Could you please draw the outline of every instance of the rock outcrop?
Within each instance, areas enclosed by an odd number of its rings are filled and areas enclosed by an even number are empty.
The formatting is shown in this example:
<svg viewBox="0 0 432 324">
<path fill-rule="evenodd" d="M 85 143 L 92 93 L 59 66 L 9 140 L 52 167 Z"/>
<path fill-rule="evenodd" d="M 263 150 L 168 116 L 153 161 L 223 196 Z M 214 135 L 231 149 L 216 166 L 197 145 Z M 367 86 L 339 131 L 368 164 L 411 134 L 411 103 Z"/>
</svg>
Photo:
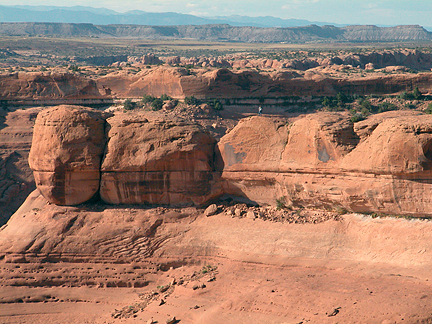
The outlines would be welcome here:
<svg viewBox="0 0 432 324">
<path fill-rule="evenodd" d="M 218 145 L 223 163 L 222 181 L 226 192 L 235 195 L 241 195 L 259 203 L 273 203 L 282 198 L 297 206 L 334 208 L 338 206 L 348 210 L 359 212 L 379 212 L 397 214 L 428 215 L 432 213 L 432 120 L 432 116 L 416 116 L 414 112 L 409 116 L 397 118 L 394 113 L 386 113 L 361 123 L 360 127 L 355 128 L 346 115 L 335 113 L 320 113 L 301 118 L 290 125 L 287 144 L 283 146 L 285 139 L 276 137 L 272 127 L 267 131 L 269 144 L 278 139 L 279 150 L 274 145 L 269 161 L 263 160 L 258 153 L 268 148 L 255 140 L 256 132 L 249 130 L 263 123 L 256 117 L 241 122 L 227 135 L 222 138 Z M 242 145 L 252 140 L 259 147 L 251 152 Z M 279 155 L 280 160 L 270 158 Z M 369 129 L 369 134 L 365 134 L 364 129 Z"/>
<path fill-rule="evenodd" d="M 96 83 L 92 80 L 82 76 L 69 73 L 57 73 L 23 72 L 6 74 L 0 75 L 0 100 L 32 99 L 36 100 L 45 99 L 98 99 L 103 98 L 98 89 Z"/>
<path fill-rule="evenodd" d="M 202 204 L 213 197 L 214 177 L 214 153 L 215 139 L 198 125 L 162 120 L 150 120 L 140 116 L 130 117 L 118 116 L 106 119 L 108 115 L 93 109 L 75 106 L 59 106 L 42 111 L 37 117 L 34 132 L 33 142 L 28 162 L 34 173 L 36 184 L 42 194 L 49 202 L 61 205 L 74 205 L 86 202 L 98 193 L 105 202 L 113 204 Z"/>
<path fill-rule="evenodd" d="M 130 75 L 124 72 L 112 73 L 95 80 L 100 87 L 112 89 L 112 96 L 129 98 L 134 97 L 141 97 L 146 94 L 151 94 L 155 96 L 160 96 L 163 94 L 167 94 L 171 96 L 180 98 L 185 96 L 181 83 L 181 78 L 187 74 L 185 68 L 171 68 L 157 67 L 153 69 L 144 70 L 134 75 Z"/>
<path fill-rule="evenodd" d="M 120 114 L 107 119 L 108 130 L 104 133 L 104 118 L 101 113 L 86 108 L 58 107 L 41 112 L 37 118 L 30 161 L 38 187 L 44 196 L 53 203 L 71 205 L 87 201 L 100 191 L 101 200 L 111 204 L 162 204 L 167 205 L 204 204 L 223 194 L 246 198 L 259 204 L 275 204 L 277 200 L 296 206 L 330 208 L 337 207 L 356 212 L 376 212 L 422 216 L 432 214 L 432 116 L 406 111 L 401 118 L 394 112 L 383 113 L 353 125 L 347 113 L 319 113 L 307 115 L 289 124 L 286 119 L 255 116 L 243 119 L 215 146 L 216 140 L 199 126 L 177 121 L 158 120 L 150 113 L 148 119 L 138 114 Z"/>
<path fill-rule="evenodd" d="M 101 193 L 101 197 L 105 202 L 115 204 L 184 204 L 193 203 L 200 204 L 206 202 L 212 194 L 212 187 L 214 172 L 213 160 L 215 140 L 199 126 L 163 120 L 149 120 L 143 117 L 135 117 L 125 118 L 121 116 L 109 118 L 108 142 L 102 165 Z"/>
<path fill-rule="evenodd" d="M 235 71 L 227 69 L 207 70 L 203 69 L 195 70 L 193 74 L 188 74 L 187 70 L 183 68 L 164 66 L 142 71 L 136 74 L 128 74 L 124 71 L 109 74 L 95 80 L 99 87 L 112 89 L 112 96 L 127 98 L 134 97 L 141 97 L 145 94 L 160 96 L 164 93 L 176 98 L 182 98 L 193 95 L 198 98 L 238 98 L 257 97 L 276 98 L 294 96 L 332 96 L 338 93 L 365 95 L 374 94 L 392 94 L 404 91 L 412 91 L 417 85 L 422 93 L 432 92 L 432 77 L 431 73 L 390 75 L 378 75 L 367 77 L 358 77 L 347 79 L 341 79 L 330 77 L 318 71 L 309 71 L 302 75 L 295 71 L 283 70 L 269 72 L 248 70 Z"/>
<path fill-rule="evenodd" d="M 28 164 L 28 156 L 32 141 L 33 129 L 34 122 L 38 113 L 43 109 L 40 106 L 35 108 L 21 109 L 10 111 L 6 109 L 0 109 L 0 212 L 0 226 L 4 224 L 10 216 L 14 213 L 27 197 L 35 188 L 33 174 Z"/>
<path fill-rule="evenodd" d="M 39 113 L 35 123 L 33 139 L 29 157 L 29 164 L 34 173 L 36 184 L 43 196 L 50 202 L 61 205 L 73 205 L 85 202 L 92 198 L 98 191 L 99 187 L 101 160 L 105 145 L 105 119 L 102 113 L 89 108 L 73 106 L 58 106 L 43 111 Z"/>
<path fill-rule="evenodd" d="M 139 71 L 120 70 L 94 76 L 89 76 L 71 73 L 43 72 L 22 72 L 9 74 L 0 74 L 0 100 L 13 101 L 43 101 L 76 104 L 83 104 L 80 100 L 108 101 L 117 98 L 140 98 L 147 94 L 159 97 L 164 94 L 180 99 L 189 96 L 200 98 L 213 98 L 239 99 L 263 97 L 267 99 L 288 98 L 292 96 L 333 96 L 340 92 L 351 95 L 394 94 L 404 91 L 413 91 L 416 86 L 423 94 L 432 92 L 432 73 L 409 74 L 409 73 L 390 74 L 386 72 L 363 75 L 361 69 L 339 65 L 325 66 L 309 69 L 305 72 L 284 68 L 267 71 L 245 70 L 234 70 L 226 68 L 212 69 L 201 67 L 190 71 L 183 67 L 157 66 Z M 346 79 L 346 71 L 353 71 Z"/>
</svg>

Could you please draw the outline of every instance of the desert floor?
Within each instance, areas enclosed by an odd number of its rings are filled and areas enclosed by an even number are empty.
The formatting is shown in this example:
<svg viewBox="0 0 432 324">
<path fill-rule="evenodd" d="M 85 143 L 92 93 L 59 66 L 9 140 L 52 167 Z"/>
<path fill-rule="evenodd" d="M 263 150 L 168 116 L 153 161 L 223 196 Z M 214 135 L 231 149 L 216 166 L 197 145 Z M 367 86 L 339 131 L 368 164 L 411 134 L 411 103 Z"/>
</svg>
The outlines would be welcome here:
<svg viewBox="0 0 432 324">
<path fill-rule="evenodd" d="M 0 323 L 151 323 L 165 323 L 174 316 L 178 323 L 420 323 L 432 323 L 432 272 L 430 268 L 430 221 L 387 218 L 372 218 L 354 214 L 344 215 L 338 220 L 330 220 L 316 224 L 302 224 L 233 217 L 223 212 L 207 217 L 195 209 L 155 211 L 151 210 L 108 208 L 98 211 L 48 205 L 39 212 L 68 218 L 80 213 L 87 219 L 66 239 L 69 249 L 73 249 L 74 236 L 89 226 L 95 231 L 108 228 L 115 215 L 135 215 L 128 225 L 133 229 L 139 219 L 151 219 L 152 252 L 135 262 L 119 262 L 106 259 L 93 260 L 70 256 L 68 261 L 52 261 L 48 258 L 33 261 L 5 256 L 0 263 Z M 118 234 L 118 242 L 111 241 L 110 251 L 119 251 L 123 248 L 126 254 L 132 255 L 138 251 L 146 251 L 142 246 L 126 243 L 127 232 Z M 19 213 L 10 220 L 8 228 L 20 223 Z M 3 240 L 11 237 L 4 227 Z M 91 221 L 97 215 L 98 223 Z"/>
</svg>

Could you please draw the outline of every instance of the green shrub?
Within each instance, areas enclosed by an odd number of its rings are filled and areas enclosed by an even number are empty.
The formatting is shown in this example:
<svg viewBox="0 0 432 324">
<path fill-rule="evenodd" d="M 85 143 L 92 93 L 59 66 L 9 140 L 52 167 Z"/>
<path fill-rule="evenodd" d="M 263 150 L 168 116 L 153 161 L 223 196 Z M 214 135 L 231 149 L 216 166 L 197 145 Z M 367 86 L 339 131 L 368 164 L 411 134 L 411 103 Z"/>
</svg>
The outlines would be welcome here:
<svg viewBox="0 0 432 324">
<path fill-rule="evenodd" d="M 415 100 L 421 100 L 423 98 L 423 94 L 420 91 L 418 87 L 415 87 L 414 91 L 413 92 L 413 96 Z"/>
<path fill-rule="evenodd" d="M 151 104 L 152 110 L 156 111 L 162 109 L 164 101 L 160 98 L 155 98 Z"/>
<path fill-rule="evenodd" d="M 340 111 L 346 109 L 346 104 L 353 101 L 353 97 L 352 96 L 348 96 L 341 92 L 338 92 L 335 97 L 330 97 L 326 96 L 321 100 L 321 104 L 328 110 L 333 111 Z"/>
<path fill-rule="evenodd" d="M 378 104 L 378 113 L 384 112 L 388 111 L 397 110 L 397 108 L 394 104 L 385 102 Z"/>
<path fill-rule="evenodd" d="M 336 101 L 337 99 L 338 106 L 341 106 L 348 102 L 348 98 L 347 97 L 344 93 L 340 92 L 338 92 L 336 96 Z"/>
<path fill-rule="evenodd" d="M 171 100 L 172 100 L 172 97 L 169 96 L 165 94 L 162 94 L 160 97 L 160 99 L 164 101 Z"/>
<path fill-rule="evenodd" d="M 123 108 L 126 110 L 131 110 L 135 109 L 136 105 L 137 104 L 130 99 L 126 99 L 123 104 Z"/>
<path fill-rule="evenodd" d="M 287 208 L 286 204 L 286 200 L 284 196 L 283 196 L 278 199 L 276 199 L 276 206 L 278 210 L 285 209 Z"/>
<path fill-rule="evenodd" d="M 187 96 L 186 98 L 185 96 L 184 102 L 185 104 L 190 105 L 199 105 L 200 101 L 196 98 L 193 96 Z"/>
<path fill-rule="evenodd" d="M 365 107 L 363 107 L 361 111 L 361 114 L 366 117 L 370 115 L 371 113 L 372 112 Z"/>
<path fill-rule="evenodd" d="M 364 98 L 362 98 L 358 100 L 359 105 L 362 110 L 361 109 L 362 113 L 366 112 L 369 112 L 363 115 L 367 115 L 371 113 L 377 112 L 377 107 L 371 104 L 369 100 Z"/>
<path fill-rule="evenodd" d="M 416 109 L 416 106 L 413 104 L 405 104 L 405 107 L 408 109 Z"/>
<path fill-rule="evenodd" d="M 221 102 L 219 100 L 215 99 L 214 98 L 213 102 L 210 103 L 211 106 L 214 110 L 219 111 L 223 110 L 223 106 Z"/>
<path fill-rule="evenodd" d="M 412 92 L 403 91 L 399 96 L 400 99 L 407 100 L 421 100 L 425 97 L 423 95 L 418 88 L 419 87 L 415 87 L 414 91 Z"/>
<path fill-rule="evenodd" d="M 403 91 L 399 96 L 400 99 L 407 100 L 412 100 L 413 98 L 412 94 L 408 93 L 407 91 Z"/>
<path fill-rule="evenodd" d="M 76 65 L 70 65 L 68 69 L 74 72 L 76 72 L 80 71 L 79 67 Z"/>
<path fill-rule="evenodd" d="M 350 119 L 353 123 L 361 121 L 365 119 L 364 115 L 361 113 L 355 113 Z"/>
<path fill-rule="evenodd" d="M 151 95 L 144 95 L 142 99 L 142 101 L 145 105 L 147 103 L 151 103 L 157 98 Z"/>
</svg>

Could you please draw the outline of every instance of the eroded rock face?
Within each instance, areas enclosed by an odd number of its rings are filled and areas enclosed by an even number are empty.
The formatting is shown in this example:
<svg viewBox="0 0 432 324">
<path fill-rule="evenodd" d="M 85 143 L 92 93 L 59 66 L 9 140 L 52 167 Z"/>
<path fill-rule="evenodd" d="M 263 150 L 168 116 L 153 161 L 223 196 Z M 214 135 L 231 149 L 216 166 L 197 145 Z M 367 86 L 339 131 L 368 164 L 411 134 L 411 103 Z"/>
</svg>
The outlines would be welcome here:
<svg viewBox="0 0 432 324">
<path fill-rule="evenodd" d="M 178 122 L 159 120 L 148 120 L 143 117 L 126 117 L 118 116 L 109 119 L 108 143 L 102 167 L 101 198 L 106 202 L 114 204 L 184 204 L 193 203 L 200 204 L 208 200 L 212 193 L 213 173 L 214 169 L 213 160 L 215 140 L 199 126 Z"/>
<path fill-rule="evenodd" d="M 0 98 L 3 99 L 87 99 L 98 99 L 102 97 L 95 82 L 84 77 L 68 73 L 59 73 L 21 72 L 0 76 Z"/>
<path fill-rule="evenodd" d="M 281 171 L 312 168 L 315 169 L 325 169 L 332 168 L 349 152 L 355 148 L 359 140 L 353 129 L 353 125 L 346 115 L 337 113 L 319 113 L 312 114 L 296 121 L 290 126 L 288 142 L 282 153 L 281 160 Z"/>
<path fill-rule="evenodd" d="M 362 122 L 361 127 L 355 127 L 349 120 L 349 116 L 335 113 L 318 113 L 299 119 L 288 127 L 289 135 L 285 146 L 283 137 L 278 138 L 273 128 L 262 123 L 262 133 L 268 136 L 268 144 L 277 139 L 278 145 L 271 145 L 272 152 L 267 161 L 258 154 L 269 148 L 263 140 L 257 139 L 256 135 L 257 119 L 253 118 L 240 123 L 227 135 L 223 137 L 218 145 L 224 165 L 222 176 L 223 185 L 227 193 L 244 196 L 258 203 L 266 203 L 275 204 L 276 200 L 285 197 L 291 204 L 309 207 L 321 207 L 332 208 L 340 206 L 349 210 L 361 212 L 379 212 L 397 214 L 427 215 L 432 213 L 432 116 L 416 116 L 407 114 L 403 117 L 395 118 L 394 114 L 385 113 L 370 120 Z M 254 149 L 244 149 L 246 143 Z M 267 163 L 279 155 L 280 159 Z"/>
<path fill-rule="evenodd" d="M 35 123 L 33 139 L 29 157 L 29 164 L 34 173 L 36 184 L 43 196 L 50 202 L 61 205 L 73 205 L 86 202 L 96 194 L 99 188 L 101 158 L 105 147 L 105 116 L 100 112 L 89 108 L 73 106 L 58 106 L 43 111 L 39 113 Z"/>
<path fill-rule="evenodd" d="M 0 108 L 0 212 L 0 226 L 3 225 L 24 201 L 31 191 L 35 189 L 33 174 L 28 165 L 28 156 L 32 142 L 33 126 L 38 113 L 43 109 L 40 106 L 34 108 L 20 109 L 9 111 Z"/>
<path fill-rule="evenodd" d="M 318 113 L 299 118 L 291 123 L 282 118 L 250 117 L 243 120 L 217 143 L 201 126 L 181 122 L 158 119 L 154 115 L 120 114 L 107 119 L 107 129 L 104 133 L 104 115 L 87 108 L 60 106 L 41 112 L 37 118 L 30 158 L 30 165 L 34 172 L 37 185 L 44 196 L 53 203 L 71 205 L 87 201 L 100 190 L 101 200 L 113 204 L 162 204 L 170 205 L 203 204 L 223 194 L 245 197 L 259 204 L 275 204 L 282 196 L 287 203 L 300 206 L 333 208 L 337 206 L 356 212 L 379 212 L 395 214 L 432 215 L 432 116 L 409 113 L 399 116 L 393 112 L 384 113 L 353 125 L 347 113 Z"/>
<path fill-rule="evenodd" d="M 428 115 L 421 116 L 407 116 L 387 119 L 378 124 L 371 134 L 355 148 L 356 149 L 346 156 L 341 165 L 342 169 L 378 174 L 390 174 L 402 177 L 418 177 L 424 174 L 429 178 L 432 174 L 432 116 Z"/>
</svg>

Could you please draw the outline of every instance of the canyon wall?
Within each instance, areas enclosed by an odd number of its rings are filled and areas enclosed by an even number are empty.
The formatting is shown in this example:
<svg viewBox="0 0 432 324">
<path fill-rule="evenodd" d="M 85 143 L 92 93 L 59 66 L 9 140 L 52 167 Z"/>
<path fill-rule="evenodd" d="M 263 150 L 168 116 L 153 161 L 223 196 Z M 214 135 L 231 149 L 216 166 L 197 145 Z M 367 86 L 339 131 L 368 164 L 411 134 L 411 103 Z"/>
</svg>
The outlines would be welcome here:
<svg viewBox="0 0 432 324">
<path fill-rule="evenodd" d="M 29 194 L 35 189 L 33 174 L 28 165 L 28 157 L 30 148 L 32 143 L 33 127 L 37 114 L 43 109 L 40 107 L 25 109 L 19 109 L 12 111 L 0 108 L 0 211 L 0 226 L 3 225 L 24 201 Z"/>
<path fill-rule="evenodd" d="M 6 100 L 29 99 L 33 100 L 54 99 L 100 99 L 104 97 L 100 93 L 96 84 L 93 80 L 80 75 L 66 72 L 62 73 L 48 72 L 16 72 L 18 73 L 0 74 L 0 100 Z"/>
<path fill-rule="evenodd" d="M 432 73 L 420 73 L 416 74 L 402 73 L 393 75 L 378 73 L 364 76 L 358 73 L 349 77 L 344 76 L 338 77 L 329 75 L 329 71 L 325 72 L 318 69 L 310 69 L 305 72 L 288 69 L 281 69 L 272 71 L 234 70 L 225 68 L 209 70 L 202 68 L 196 69 L 192 73 L 186 69 L 181 67 L 159 66 L 132 73 L 124 70 L 114 72 L 104 75 L 90 77 L 82 74 L 69 72 L 59 73 L 23 72 L 0 75 L 0 99 L 12 103 L 16 101 L 40 101 L 66 103 L 79 104 L 79 100 L 92 100 L 98 103 L 119 98 L 140 98 L 147 94 L 160 97 L 163 93 L 175 98 L 184 98 L 192 95 L 198 98 L 223 98 L 227 99 L 257 97 L 275 98 L 295 96 L 333 96 L 339 92 L 352 95 L 393 94 L 405 91 L 411 91 L 417 86 L 423 94 L 432 92 Z M 336 70 L 331 70 L 335 73 L 341 73 Z"/>
<path fill-rule="evenodd" d="M 173 205 L 204 204 L 225 194 L 246 198 L 256 203 L 275 205 L 277 201 L 286 205 L 332 209 L 337 208 L 358 212 L 377 212 L 421 216 L 432 214 L 432 116 L 410 111 L 384 113 L 375 115 L 364 121 L 353 124 L 346 113 L 319 113 L 306 115 L 289 124 L 286 119 L 254 116 L 244 119 L 217 143 L 202 127 L 184 122 L 145 118 L 144 116 L 106 116 L 88 109 L 62 106 L 45 110 L 37 119 L 30 157 L 30 165 L 34 171 L 38 187 L 47 200 L 57 204 L 72 205 L 85 202 L 96 194 L 105 202 L 113 204 L 169 204 Z"/>
</svg>

